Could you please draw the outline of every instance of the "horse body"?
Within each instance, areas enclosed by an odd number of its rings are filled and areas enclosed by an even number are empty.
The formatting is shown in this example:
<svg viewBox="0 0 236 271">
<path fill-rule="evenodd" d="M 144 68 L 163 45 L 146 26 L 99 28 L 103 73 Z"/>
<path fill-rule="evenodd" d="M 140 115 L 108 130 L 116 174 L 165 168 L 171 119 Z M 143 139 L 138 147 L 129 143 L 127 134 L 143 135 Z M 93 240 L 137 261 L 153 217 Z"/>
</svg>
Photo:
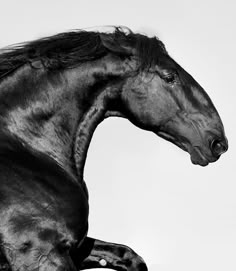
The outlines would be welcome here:
<svg viewBox="0 0 236 271">
<path fill-rule="evenodd" d="M 14 167 L 10 176 L 5 178 L 5 170 L 0 171 L 1 180 L 0 187 L 4 194 L 15 199 L 21 199 L 20 204 L 25 211 L 32 203 L 32 195 L 37 189 L 37 204 L 32 207 L 47 226 L 48 218 L 42 210 L 51 200 L 55 202 L 49 216 L 60 232 L 52 235 L 57 239 L 48 239 L 46 243 L 39 238 L 42 228 L 33 227 L 34 239 L 41 241 L 35 243 L 54 250 L 62 240 L 63 224 L 67 225 L 72 219 L 73 229 L 66 227 L 69 242 L 81 244 L 88 257 L 84 264 L 85 268 L 95 267 L 98 257 L 104 257 L 104 251 L 123 263 L 122 267 L 109 257 L 110 266 L 117 270 L 130 268 L 126 264 L 128 259 L 122 257 L 116 245 L 96 240 L 92 246 L 88 238 L 85 238 L 88 216 L 88 202 L 86 186 L 83 179 L 84 166 L 90 141 L 97 125 L 107 117 L 120 116 L 128 119 L 137 126 L 155 133 L 190 153 L 192 162 L 204 166 L 211 162 L 215 162 L 228 147 L 222 122 L 212 102 L 201 86 L 180 66 L 169 56 L 161 42 L 156 38 L 148 38 L 139 34 L 125 33 L 118 29 L 112 34 L 79 31 L 62 34 L 30 43 L 0 55 L 0 116 L 0 132 L 15 140 L 19 146 L 33 154 L 32 158 L 34 162 L 25 166 L 26 160 L 20 163 L 22 175 L 17 175 Z M 130 255 L 129 259 L 137 269 L 145 270 L 143 262 L 133 251 L 120 245 L 123 255 Z M 33 158 L 35 156 L 49 157 L 51 167 L 55 162 L 58 171 L 64 171 L 63 176 L 58 176 L 56 171 L 51 172 L 46 164 L 39 169 L 41 161 Z M 42 253 L 33 261 L 29 255 L 25 256 L 19 253 L 17 268 L 22 264 L 30 263 L 29 271 L 38 263 Z M 16 190 L 5 190 L 8 178 L 12 187 L 16 183 L 23 186 L 23 198 Z M 9 220 L 0 229 L 3 241 L 7 239 L 7 231 Z M 14 210 L 15 206 L 2 204 L 3 216 L 6 209 Z M 3 244 L 3 251 L 11 264 L 12 260 Z M 39 270 L 53 270 L 45 263 Z M 79 247 L 72 251 L 73 255 L 81 253 Z M 41 179 L 37 177 L 39 171 L 43 172 Z M 59 261 L 56 267 L 65 266 Z M 58 262 L 58 256 L 54 255 L 54 261 Z M 29 177 L 26 172 L 30 171 L 33 177 Z M 84 267 L 77 262 L 77 268 Z M 43 184 L 50 184 L 51 189 Z"/>
<path fill-rule="evenodd" d="M 73 264 L 69 255 L 69 249 L 74 245 L 78 245 L 86 236 L 88 227 L 87 223 L 88 217 L 88 211 L 87 196 L 82 186 L 78 183 L 72 182 L 70 177 L 47 156 L 31 153 L 12 141 L 10 148 L 1 148 L 0 169 L 1 182 L 0 191 L 0 216 L 1 248 L 11 266 L 11 270 L 69 270 L 74 270 Z"/>
</svg>

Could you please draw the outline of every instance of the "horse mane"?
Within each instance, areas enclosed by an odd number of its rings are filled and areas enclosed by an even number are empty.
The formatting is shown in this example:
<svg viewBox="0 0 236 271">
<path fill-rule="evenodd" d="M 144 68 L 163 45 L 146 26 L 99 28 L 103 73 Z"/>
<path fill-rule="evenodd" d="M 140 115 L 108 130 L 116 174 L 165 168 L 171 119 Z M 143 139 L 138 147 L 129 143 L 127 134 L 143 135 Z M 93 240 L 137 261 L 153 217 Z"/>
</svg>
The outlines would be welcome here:
<svg viewBox="0 0 236 271">
<path fill-rule="evenodd" d="M 150 38 L 144 35 L 134 33 L 130 30 L 124 29 L 121 27 L 114 27 L 114 31 L 111 33 L 92 32 L 83 30 L 78 30 L 62 33 L 52 36 L 35 40 L 30 42 L 22 43 L 7 47 L 0 50 L 0 78 L 2 78 L 25 64 L 30 63 L 36 60 L 41 60 L 44 65 L 47 69 L 53 70 L 76 67 L 82 63 L 98 59 L 110 53 L 112 53 L 120 57 L 129 57 L 133 55 L 137 56 L 140 63 L 140 68 L 143 69 L 150 67 L 152 63 L 157 62 L 161 54 L 167 54 L 164 44 L 156 37 Z"/>
</svg>

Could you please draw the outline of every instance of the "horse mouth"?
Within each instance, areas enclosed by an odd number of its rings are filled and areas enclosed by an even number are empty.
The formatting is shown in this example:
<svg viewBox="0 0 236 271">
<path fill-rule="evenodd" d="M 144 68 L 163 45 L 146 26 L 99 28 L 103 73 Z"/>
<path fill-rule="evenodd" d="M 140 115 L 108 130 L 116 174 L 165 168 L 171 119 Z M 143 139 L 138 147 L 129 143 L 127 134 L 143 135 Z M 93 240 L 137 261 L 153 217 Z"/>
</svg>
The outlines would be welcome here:
<svg viewBox="0 0 236 271">
<path fill-rule="evenodd" d="M 220 158 L 218 157 L 209 156 L 205 154 L 200 150 L 202 149 L 198 146 L 194 146 L 194 148 L 193 146 L 189 152 L 191 157 L 191 160 L 193 164 L 197 164 L 202 166 L 206 166 L 210 163 L 212 163 L 218 160 Z"/>
<path fill-rule="evenodd" d="M 199 146 L 192 146 L 192 145 L 186 138 L 182 137 L 177 137 L 170 134 L 162 131 L 159 131 L 158 130 L 157 135 L 171 142 L 176 145 L 183 150 L 189 153 L 191 158 L 191 162 L 195 165 L 206 166 L 210 163 L 217 161 L 219 157 L 217 158 L 210 156 L 204 153 L 203 152 L 201 147 Z"/>
<path fill-rule="evenodd" d="M 191 162 L 196 165 L 205 166 L 207 166 L 209 164 L 209 160 L 203 155 L 199 147 L 196 146 L 195 148 L 194 146 L 190 152 Z"/>
</svg>

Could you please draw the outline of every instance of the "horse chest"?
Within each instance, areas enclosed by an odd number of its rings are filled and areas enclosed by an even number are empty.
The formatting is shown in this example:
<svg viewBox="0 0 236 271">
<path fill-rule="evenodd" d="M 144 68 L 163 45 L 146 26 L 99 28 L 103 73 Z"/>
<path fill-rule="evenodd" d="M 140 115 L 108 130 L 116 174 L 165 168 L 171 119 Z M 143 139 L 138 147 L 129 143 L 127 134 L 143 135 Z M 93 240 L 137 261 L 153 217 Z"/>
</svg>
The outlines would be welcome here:
<svg viewBox="0 0 236 271">
<path fill-rule="evenodd" d="M 76 242 L 80 242 L 86 235 L 87 231 L 88 211 L 88 201 L 83 189 L 78 185 L 74 183 L 64 176 L 44 168 L 36 167 L 22 166 L 22 164 L 14 164 L 12 160 L 3 161 L 0 158 L 0 234 L 2 246 L 1 247 L 9 261 L 12 261 L 11 256 L 16 258 L 20 255 L 27 255 L 21 251 L 30 244 L 30 248 L 35 248 L 45 254 L 52 250 L 56 250 L 65 243 L 72 244 Z M 29 259 L 34 256 L 29 254 Z"/>
</svg>

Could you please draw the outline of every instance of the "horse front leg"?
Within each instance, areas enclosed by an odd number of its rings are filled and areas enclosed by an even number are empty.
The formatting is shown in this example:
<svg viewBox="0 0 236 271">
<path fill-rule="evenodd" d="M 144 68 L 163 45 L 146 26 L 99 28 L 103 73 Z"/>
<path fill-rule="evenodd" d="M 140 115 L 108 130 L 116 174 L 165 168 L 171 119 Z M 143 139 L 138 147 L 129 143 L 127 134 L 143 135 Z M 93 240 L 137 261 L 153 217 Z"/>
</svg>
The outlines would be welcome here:
<svg viewBox="0 0 236 271">
<path fill-rule="evenodd" d="M 88 269 L 93 268 L 106 268 L 113 269 L 119 271 L 147 271 L 147 267 L 143 259 L 129 247 L 124 245 L 112 243 L 107 242 L 87 237 L 86 238 L 82 245 L 78 248 L 71 250 L 71 256 L 73 261 L 78 270 Z"/>
</svg>

